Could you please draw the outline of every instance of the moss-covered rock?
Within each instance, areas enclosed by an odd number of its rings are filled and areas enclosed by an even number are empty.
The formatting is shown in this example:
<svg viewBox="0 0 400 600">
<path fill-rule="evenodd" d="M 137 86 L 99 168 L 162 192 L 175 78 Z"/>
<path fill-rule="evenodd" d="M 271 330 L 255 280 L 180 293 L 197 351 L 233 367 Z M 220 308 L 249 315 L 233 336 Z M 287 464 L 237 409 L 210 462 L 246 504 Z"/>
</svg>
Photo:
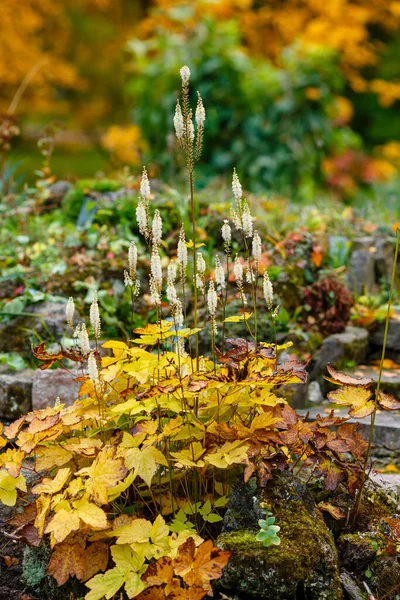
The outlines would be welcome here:
<svg viewBox="0 0 400 600">
<path fill-rule="evenodd" d="M 342 598 L 342 590 L 339 575 L 338 558 L 333 539 L 309 492 L 299 480 L 287 473 L 277 474 L 264 491 L 257 487 L 253 479 L 247 487 L 241 482 L 236 484 L 232 493 L 230 505 L 227 512 L 223 532 L 217 540 L 218 547 L 232 551 L 232 556 L 217 585 L 220 591 L 237 593 L 239 598 L 273 600 L 294 600 L 301 597 L 307 600 L 338 600 Z M 258 519 L 263 517 L 262 503 L 276 518 L 276 524 L 281 527 L 279 534 L 281 545 L 265 548 L 261 543 L 256 541 L 255 536 L 259 530 Z"/>
<path fill-rule="evenodd" d="M 347 570 L 359 572 L 366 568 L 369 564 L 376 556 L 376 552 L 379 546 L 379 541 L 376 534 L 365 532 L 359 533 L 348 533 L 341 535 L 337 543 L 342 566 Z"/>
</svg>

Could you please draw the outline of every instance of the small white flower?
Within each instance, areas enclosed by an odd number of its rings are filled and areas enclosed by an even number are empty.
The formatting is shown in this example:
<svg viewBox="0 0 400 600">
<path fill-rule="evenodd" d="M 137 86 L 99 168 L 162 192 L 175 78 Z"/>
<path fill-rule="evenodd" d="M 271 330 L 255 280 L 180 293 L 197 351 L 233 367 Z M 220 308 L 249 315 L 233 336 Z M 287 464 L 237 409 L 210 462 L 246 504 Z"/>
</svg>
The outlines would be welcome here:
<svg viewBox="0 0 400 600">
<path fill-rule="evenodd" d="M 228 245 L 229 245 L 231 241 L 231 228 L 228 220 L 224 220 L 223 227 L 222 225 L 221 231 L 223 240 L 227 246 Z"/>
<path fill-rule="evenodd" d="M 124 270 L 124 274 L 123 272 L 124 278 L 124 285 L 127 287 L 131 287 L 135 284 L 134 283 L 127 270 Z"/>
<path fill-rule="evenodd" d="M 137 267 L 137 256 L 138 254 L 136 245 L 134 241 L 131 241 L 128 252 L 128 256 L 129 274 L 131 278 L 131 279 L 135 279 L 136 275 Z"/>
<path fill-rule="evenodd" d="M 202 129 L 203 128 L 206 117 L 206 115 L 202 99 L 199 92 L 198 93 L 198 100 L 195 114 L 195 118 L 198 129 Z"/>
<path fill-rule="evenodd" d="M 162 237 L 162 219 L 160 215 L 160 213 L 158 209 L 156 209 L 155 212 L 152 225 L 152 239 L 153 245 L 157 246 L 160 242 Z"/>
<path fill-rule="evenodd" d="M 142 178 L 141 177 L 140 190 L 140 194 L 142 198 L 147 202 L 151 194 L 151 191 L 149 182 L 147 172 L 145 167 L 143 167 Z"/>
<path fill-rule="evenodd" d="M 166 293 L 167 299 L 171 305 L 176 303 L 178 299 L 177 292 L 174 283 L 171 279 L 168 279 L 167 284 Z"/>
<path fill-rule="evenodd" d="M 206 264 L 201 252 L 198 252 L 197 255 L 197 262 L 196 260 L 197 267 L 197 271 L 200 276 L 203 276 L 206 270 Z"/>
<path fill-rule="evenodd" d="M 66 307 L 66 311 L 65 311 L 67 323 L 71 329 L 73 326 L 73 318 L 75 310 L 75 308 L 74 301 L 72 297 L 69 297 Z"/>
<path fill-rule="evenodd" d="M 162 272 L 161 259 L 157 248 L 153 248 L 150 265 L 152 278 L 160 291 L 162 284 Z"/>
<path fill-rule="evenodd" d="M 188 253 L 186 244 L 185 233 L 182 225 L 180 233 L 177 250 L 177 261 L 183 271 L 186 269 L 188 261 Z"/>
<path fill-rule="evenodd" d="M 79 332 L 78 333 L 78 337 L 80 345 L 82 351 L 85 355 L 90 353 L 91 351 L 88 334 L 86 328 L 85 324 L 83 323 L 80 328 Z"/>
<path fill-rule="evenodd" d="M 195 135 L 194 125 L 190 114 L 187 119 L 187 128 L 188 136 L 190 143 L 193 143 Z"/>
<path fill-rule="evenodd" d="M 140 292 L 141 283 L 139 278 L 136 278 L 133 289 L 133 293 L 135 297 L 138 297 Z"/>
<path fill-rule="evenodd" d="M 201 292 L 205 291 L 204 290 L 204 281 L 202 277 L 197 272 L 196 277 L 196 288 Z"/>
<path fill-rule="evenodd" d="M 184 318 L 181 301 L 178 299 L 173 305 L 171 308 L 171 312 L 174 319 L 174 322 L 177 329 L 182 328 L 184 323 Z"/>
<path fill-rule="evenodd" d="M 218 298 L 217 294 L 215 290 L 214 282 L 212 279 L 209 284 L 209 286 L 207 294 L 207 304 L 208 310 L 210 314 L 214 319 L 216 311 L 217 308 Z"/>
<path fill-rule="evenodd" d="M 181 109 L 179 102 L 177 99 L 177 103 L 176 107 L 173 121 L 176 134 L 176 136 L 179 141 L 183 139 L 185 130 L 184 123 L 184 121 Z"/>
<path fill-rule="evenodd" d="M 189 81 L 191 73 L 189 67 L 185 65 L 180 70 L 180 74 L 182 81 L 182 82 L 185 86 Z"/>
<path fill-rule="evenodd" d="M 252 255 L 255 261 L 259 262 L 262 252 L 262 246 L 261 239 L 257 231 L 255 231 L 254 234 L 252 242 Z"/>
<path fill-rule="evenodd" d="M 169 281 L 174 282 L 176 281 L 177 271 L 177 267 L 176 262 L 175 260 L 171 260 L 168 265 L 167 270 L 167 277 Z"/>
<path fill-rule="evenodd" d="M 150 274 L 150 279 L 149 284 L 151 301 L 153 304 L 157 306 L 161 304 L 161 299 L 158 286 L 151 275 Z"/>
<path fill-rule="evenodd" d="M 242 286 L 243 282 L 243 267 L 240 260 L 238 255 L 236 255 L 234 262 L 233 271 L 233 275 L 234 273 L 235 280 L 238 286 Z"/>
<path fill-rule="evenodd" d="M 232 220 L 236 228 L 236 229 L 241 230 L 242 228 L 242 222 L 240 216 L 236 210 L 231 205 L 230 214 L 231 220 Z"/>
<path fill-rule="evenodd" d="M 246 282 L 250 284 L 254 283 L 253 282 L 253 272 L 250 265 L 249 264 L 246 270 Z"/>
<path fill-rule="evenodd" d="M 97 385 L 99 381 L 99 375 L 97 366 L 96 359 L 93 352 L 90 352 L 89 356 L 88 357 L 88 364 L 87 362 L 88 373 L 91 380 L 95 385 Z"/>
<path fill-rule="evenodd" d="M 271 316 L 274 320 L 278 315 L 281 307 L 279 306 L 281 305 L 277 305 L 273 311 Z"/>
<path fill-rule="evenodd" d="M 73 338 L 79 338 L 79 336 L 81 329 L 81 324 L 77 324 L 76 326 L 73 334 Z"/>
<path fill-rule="evenodd" d="M 224 288 L 225 286 L 225 271 L 217 254 L 215 261 L 216 266 L 215 273 L 215 277 L 216 283 L 220 288 Z"/>
<path fill-rule="evenodd" d="M 235 169 L 234 168 L 232 183 L 232 188 L 233 194 L 237 202 L 238 203 L 239 203 L 242 197 L 242 187 L 241 185 Z"/>
<path fill-rule="evenodd" d="M 147 220 L 147 211 L 146 206 L 143 200 L 141 199 L 140 199 L 137 206 L 136 211 L 136 218 L 138 226 L 140 232 L 143 236 L 148 237 Z"/>
<path fill-rule="evenodd" d="M 272 310 L 273 306 L 273 287 L 271 282 L 267 271 L 265 271 L 263 281 L 263 288 L 264 298 L 265 298 L 268 309 L 268 310 Z"/>
<path fill-rule="evenodd" d="M 252 237 L 253 233 L 253 223 L 249 208 L 247 202 L 244 207 L 243 213 L 242 217 L 243 231 L 247 238 L 248 237 Z"/>
<path fill-rule="evenodd" d="M 99 309 L 97 296 L 97 292 L 95 292 L 93 301 L 90 307 L 90 321 L 93 331 L 95 339 L 100 339 L 101 327 L 101 322 Z"/>
</svg>

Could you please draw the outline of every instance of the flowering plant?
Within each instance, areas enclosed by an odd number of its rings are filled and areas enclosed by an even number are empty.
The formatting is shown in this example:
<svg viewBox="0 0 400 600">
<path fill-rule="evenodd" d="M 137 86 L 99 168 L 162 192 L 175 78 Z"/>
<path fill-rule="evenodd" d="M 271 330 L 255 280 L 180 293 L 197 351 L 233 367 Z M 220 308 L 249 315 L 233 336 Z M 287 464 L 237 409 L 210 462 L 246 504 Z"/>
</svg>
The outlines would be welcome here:
<svg viewBox="0 0 400 600">
<path fill-rule="evenodd" d="M 261 243 L 236 171 L 232 183 L 234 202 L 230 217 L 242 240 L 233 254 L 233 232 L 228 218 L 222 222 L 223 251 L 208 268 L 197 239 L 194 168 L 201 155 L 206 114 L 199 95 L 194 126 L 188 94 L 190 70 L 182 67 L 182 103 L 177 104 L 174 120 L 177 138 L 185 153 L 190 195 L 191 240 L 182 225 L 175 254 L 169 261 L 164 255 L 162 217 L 157 209 L 151 216 L 152 191 L 144 168 L 135 217 L 151 258 L 148 282 L 141 280 L 137 266 L 139 250 L 135 243 L 130 243 L 124 280 L 131 292 L 132 313 L 141 288 L 148 288 L 157 316 L 155 323 L 133 330 L 128 344 L 114 339 L 101 345 L 113 355 L 100 357 L 101 318 L 96 294 L 90 309 L 90 327 L 96 343 L 93 349 L 85 322 L 74 328 L 75 348 L 49 355 L 42 344 L 33 351 L 44 369 L 67 358 L 81 367 L 79 397 L 70 407 L 59 404 L 27 414 L 3 430 L 0 446 L 13 445 L 0 455 L 0 501 L 13 506 L 28 487 L 22 466 L 40 476 L 29 491 L 35 496 L 13 520 L 21 536 L 36 547 L 47 537 L 53 550 L 47 571 L 62 585 L 72 576 L 87 584 L 86 600 L 110 598 L 123 587 L 128 598 L 200 599 L 212 593 L 211 581 L 219 578 L 231 554 L 214 546 L 232 485 L 239 474 L 247 482 L 254 474 L 262 487 L 272 478 L 274 470 L 311 465 L 316 476 L 323 476 L 326 489 L 331 490 L 344 480 L 354 493 L 361 476 L 366 445 L 356 426 L 332 415 L 308 423 L 275 394 L 276 386 L 306 381 L 305 366 L 295 361 L 278 364 L 278 352 L 287 347 L 257 339 L 258 298 L 261 294 L 274 320 L 278 310 L 268 273 L 260 270 Z M 331 369 L 331 381 L 344 386 L 335 395 L 336 400 L 364 417 L 373 407 L 366 381 L 356 399 L 353 395 L 358 383 Z M 227 303 L 231 295 L 241 303 L 241 313 L 226 317 Z M 243 324 L 244 338 L 227 338 L 231 322 Z M 200 354 L 199 333 L 206 331 L 211 341 L 208 352 Z M 69 327 L 74 326 L 74 301 L 70 298 L 65 309 Z M 396 403 L 384 395 L 382 403 L 394 408 Z"/>
</svg>

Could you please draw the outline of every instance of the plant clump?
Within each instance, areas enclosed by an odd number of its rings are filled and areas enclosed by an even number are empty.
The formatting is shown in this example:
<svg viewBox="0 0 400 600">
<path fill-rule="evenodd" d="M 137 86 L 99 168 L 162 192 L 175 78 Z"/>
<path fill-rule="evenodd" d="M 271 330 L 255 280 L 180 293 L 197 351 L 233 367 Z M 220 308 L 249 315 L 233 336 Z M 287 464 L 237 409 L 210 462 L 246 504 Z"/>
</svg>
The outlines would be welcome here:
<svg viewBox="0 0 400 600">
<path fill-rule="evenodd" d="M 189 185 L 189 219 L 180 228 L 174 248 L 166 252 L 161 212 L 153 209 L 151 183 L 144 168 L 135 212 L 143 246 L 129 241 L 123 280 L 132 300 L 128 317 L 129 341 L 110 340 L 100 344 L 102 323 L 100 293 L 93 289 L 88 322 L 74 323 L 74 299 L 66 304 L 66 319 L 70 326 L 73 345 L 50 353 L 42 342 L 32 350 L 42 370 L 57 364 L 77 366 L 76 379 L 82 383 L 77 400 L 69 408 L 60 403 L 24 415 L 0 432 L 0 501 L 12 507 L 22 496 L 26 501 L 18 521 L 18 534 L 36 547 L 47 539 L 52 553 L 46 571 L 61 586 L 76 578 L 88 588 L 85 600 L 102 600 L 124 592 L 129 598 L 201 599 L 212 593 L 212 586 L 229 566 L 233 550 L 215 546 L 236 477 L 245 482 L 257 478 L 257 486 L 263 491 L 279 472 L 299 471 L 306 465 L 329 492 L 342 483 L 361 496 L 369 446 L 363 439 L 358 425 L 332 413 L 309 422 L 274 393 L 279 385 L 306 382 L 305 365 L 293 360 L 278 364 L 278 354 L 289 347 L 260 339 L 258 323 L 267 313 L 273 323 L 279 313 L 272 281 L 260 262 L 262 243 L 236 171 L 232 181 L 233 202 L 230 217 L 221 223 L 223 246 L 211 265 L 206 262 L 196 226 L 197 212 L 193 172 L 201 155 L 206 114 L 200 95 L 194 116 L 189 101 L 190 68 L 181 68 L 182 96 L 176 107 L 174 124 L 178 141 L 183 150 Z M 278 519 L 272 528 L 280 527 L 281 547 L 267 548 L 255 539 L 261 525 L 245 538 L 286 579 L 295 569 L 299 585 L 307 586 L 306 569 L 318 567 L 317 539 L 331 549 L 331 537 L 312 508 L 300 509 L 297 496 L 287 498 L 279 516 L 273 505 L 265 507 Z M 399 408 L 399 403 L 385 393 L 372 397 L 369 380 L 358 381 L 330 368 L 330 381 L 338 386 L 333 400 L 349 409 L 355 418 L 375 414 L 378 405 L 386 409 Z M 149 295 L 155 322 L 137 328 L 133 320 L 142 289 Z M 145 279 L 138 271 L 138 258 L 147 248 L 149 270 Z M 332 600 L 337 578 L 332 571 L 324 598 Z M 199 353 L 199 332 L 207 331 L 208 352 Z M 230 323 L 241 324 L 244 337 L 230 338 Z M 237 314 L 226 316 L 231 297 L 240 304 Z M 305 543 L 307 560 L 303 565 L 296 544 Z M 40 476 L 29 484 L 23 468 Z M 237 231 L 241 243 L 233 244 L 232 229 Z M 297 518 L 287 526 L 289 513 Z M 113 355 L 101 356 L 101 348 Z M 277 558 L 287 551 L 285 561 Z M 262 510 L 257 518 L 264 523 Z"/>
</svg>

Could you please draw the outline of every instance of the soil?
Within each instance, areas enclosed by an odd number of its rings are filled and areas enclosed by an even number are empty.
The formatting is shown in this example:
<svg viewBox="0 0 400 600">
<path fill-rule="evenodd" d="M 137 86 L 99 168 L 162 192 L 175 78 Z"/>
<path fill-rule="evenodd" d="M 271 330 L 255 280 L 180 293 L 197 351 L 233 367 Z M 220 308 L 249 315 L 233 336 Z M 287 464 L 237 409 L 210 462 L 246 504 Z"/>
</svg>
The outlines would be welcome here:
<svg viewBox="0 0 400 600">
<path fill-rule="evenodd" d="M 0 532 L 0 600 L 35 600 L 38 598 L 27 590 L 22 581 L 22 563 L 25 543 L 15 541 L 7 537 L 3 532 L 11 533 L 12 528 L 6 526 L 2 526 Z M 19 561 L 7 566 L 8 557 Z"/>
</svg>

